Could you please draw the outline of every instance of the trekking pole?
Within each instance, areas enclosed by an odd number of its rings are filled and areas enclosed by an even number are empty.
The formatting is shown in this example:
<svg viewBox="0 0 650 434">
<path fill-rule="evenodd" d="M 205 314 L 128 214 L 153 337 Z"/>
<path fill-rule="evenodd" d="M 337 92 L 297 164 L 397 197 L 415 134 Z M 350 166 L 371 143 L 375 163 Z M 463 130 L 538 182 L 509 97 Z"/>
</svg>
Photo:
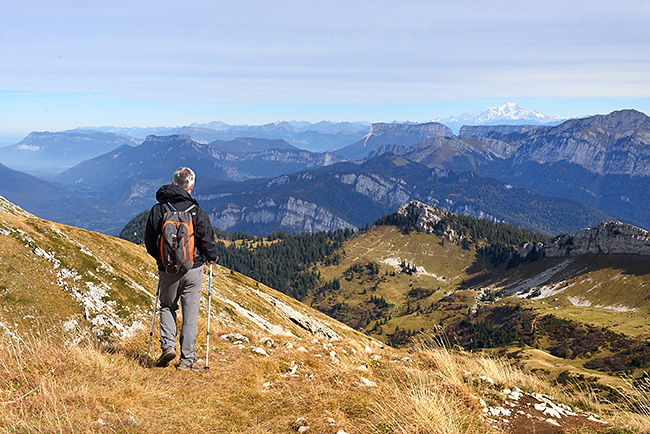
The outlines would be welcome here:
<svg viewBox="0 0 650 434">
<path fill-rule="evenodd" d="M 207 331 L 206 354 L 206 363 L 204 369 L 207 370 L 209 369 L 209 349 L 210 327 L 210 319 L 211 301 L 212 279 L 212 262 L 210 263 L 209 282 L 208 305 Z"/>
<path fill-rule="evenodd" d="M 153 334 L 155 318 L 156 309 L 158 301 L 159 294 L 160 288 L 160 281 L 159 279 L 158 283 L 156 295 L 154 304 L 153 309 L 152 319 L 149 340 L 145 362 L 145 367 L 148 367 L 149 360 L 148 358 Z"/>
</svg>

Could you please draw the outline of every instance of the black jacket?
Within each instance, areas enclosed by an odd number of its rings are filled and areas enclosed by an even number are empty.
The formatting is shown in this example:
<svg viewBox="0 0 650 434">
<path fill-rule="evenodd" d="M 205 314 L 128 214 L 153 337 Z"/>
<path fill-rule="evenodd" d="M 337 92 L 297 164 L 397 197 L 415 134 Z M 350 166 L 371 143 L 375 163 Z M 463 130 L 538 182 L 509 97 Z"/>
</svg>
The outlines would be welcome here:
<svg viewBox="0 0 650 434">
<path fill-rule="evenodd" d="M 215 241 L 213 229 L 207 212 L 198 206 L 198 202 L 185 190 L 178 186 L 171 184 L 162 186 L 156 193 L 157 204 L 152 207 L 147 222 L 145 234 L 145 244 L 148 253 L 156 259 L 159 269 L 163 269 L 160 256 L 158 238 L 162 230 L 163 204 L 169 203 L 178 210 L 182 211 L 193 205 L 197 206 L 191 210 L 195 235 L 194 269 L 201 266 L 207 261 L 215 261 L 217 257 L 217 245 Z"/>
</svg>

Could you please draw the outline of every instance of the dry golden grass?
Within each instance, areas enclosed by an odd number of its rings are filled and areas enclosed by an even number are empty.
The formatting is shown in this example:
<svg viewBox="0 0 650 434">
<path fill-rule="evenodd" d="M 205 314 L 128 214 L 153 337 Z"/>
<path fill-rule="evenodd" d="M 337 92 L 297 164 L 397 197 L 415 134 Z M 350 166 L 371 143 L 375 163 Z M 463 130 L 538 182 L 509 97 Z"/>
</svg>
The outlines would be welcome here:
<svg viewBox="0 0 650 434">
<path fill-rule="evenodd" d="M 262 336 L 245 330 L 220 329 L 211 331 L 215 337 L 210 356 L 210 370 L 197 373 L 180 372 L 173 368 L 143 368 L 148 335 L 146 331 L 109 349 L 87 344 L 63 347 L 38 338 L 6 342 L 0 346 L 0 432 L 51 433 L 89 432 L 154 433 L 164 431 L 200 433 L 292 433 L 291 424 L 299 417 L 305 417 L 314 433 L 335 433 L 343 429 L 347 434 L 376 433 L 489 433 L 493 430 L 481 417 L 479 398 L 508 386 L 545 393 L 558 391 L 538 377 L 496 358 L 463 353 L 422 345 L 408 353 L 387 348 L 374 348 L 371 353 L 354 341 L 327 342 L 315 340 L 284 338 L 265 348 L 270 357 L 253 355 L 251 346 L 260 344 Z M 608 407 L 582 391 L 583 403 L 610 415 L 615 422 L 641 430 L 648 425 L 648 405 L 639 411 L 639 402 L 648 402 L 648 388 L 636 388 L 625 408 L 629 410 L 636 404 L 637 413 L 623 412 L 621 407 Z M 218 335 L 238 331 L 249 338 L 251 343 L 243 346 L 220 340 Z M 202 359 L 205 355 L 204 345 L 198 352 Z M 337 422 L 335 426 L 328 424 L 327 417 Z"/>
<path fill-rule="evenodd" d="M 275 343 L 272 348 L 265 347 L 272 356 L 262 357 L 252 354 L 249 346 L 241 347 L 217 338 L 210 355 L 210 370 L 199 373 L 180 372 L 172 367 L 144 369 L 142 356 L 145 351 L 148 334 L 143 334 L 110 349 L 85 344 L 64 347 L 48 343 L 42 338 L 5 342 L 0 349 L 0 432 L 158 432 L 169 429 L 177 432 L 284 433 L 291 431 L 291 423 L 301 416 L 307 419 L 314 433 L 336 432 L 341 429 L 349 433 L 390 432 L 455 432 L 472 433 L 487 432 L 477 416 L 478 408 L 467 398 L 471 393 L 461 387 L 449 387 L 446 374 L 439 372 L 429 360 L 403 361 L 404 353 L 375 349 L 373 356 L 354 342 L 341 341 L 332 343 L 291 339 Z M 251 340 L 251 345 L 259 345 L 260 336 L 244 332 Z M 242 330 L 213 330 L 215 336 L 228 332 Z M 326 423 L 327 417 L 336 420 L 336 427 Z M 285 342 L 291 342 L 294 348 L 284 348 Z M 364 384 L 365 379 L 377 385 Z"/>
</svg>

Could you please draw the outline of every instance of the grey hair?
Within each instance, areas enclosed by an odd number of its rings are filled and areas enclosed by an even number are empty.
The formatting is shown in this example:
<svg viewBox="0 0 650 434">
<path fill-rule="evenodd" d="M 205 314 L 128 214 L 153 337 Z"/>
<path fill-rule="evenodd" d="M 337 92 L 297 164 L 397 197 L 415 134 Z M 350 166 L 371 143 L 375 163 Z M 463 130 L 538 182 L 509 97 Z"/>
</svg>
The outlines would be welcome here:
<svg viewBox="0 0 650 434">
<path fill-rule="evenodd" d="M 173 184 L 178 186 L 186 190 L 187 190 L 194 184 L 195 180 L 195 174 L 190 168 L 186 167 L 180 167 L 174 172 L 173 177 Z"/>
</svg>

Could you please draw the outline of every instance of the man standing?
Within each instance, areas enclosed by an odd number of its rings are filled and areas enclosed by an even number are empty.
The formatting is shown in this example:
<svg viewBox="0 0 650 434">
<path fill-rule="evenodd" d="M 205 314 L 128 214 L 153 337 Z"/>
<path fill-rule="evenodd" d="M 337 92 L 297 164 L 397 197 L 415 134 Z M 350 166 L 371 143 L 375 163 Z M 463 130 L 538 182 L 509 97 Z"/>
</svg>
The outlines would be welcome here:
<svg viewBox="0 0 650 434">
<path fill-rule="evenodd" d="M 214 262 L 217 258 L 217 248 L 211 223 L 207 212 L 198 206 L 198 202 L 191 196 L 195 181 L 195 174 L 190 168 L 182 167 L 174 171 L 172 184 L 162 186 L 156 193 L 157 203 L 151 209 L 146 226 L 145 243 L 148 253 L 156 259 L 159 268 L 160 302 L 160 340 L 162 352 L 155 365 L 159 367 L 166 367 L 176 356 L 176 312 L 180 299 L 183 319 L 180 336 L 180 349 L 179 370 L 195 371 L 201 369 L 194 364 L 196 357 L 195 348 L 199 305 L 202 289 L 204 261 Z M 190 209 L 194 231 L 194 266 L 184 274 L 181 270 L 175 274 L 168 273 L 162 262 L 159 238 L 162 232 L 163 216 L 169 207 L 179 211 Z"/>
</svg>

